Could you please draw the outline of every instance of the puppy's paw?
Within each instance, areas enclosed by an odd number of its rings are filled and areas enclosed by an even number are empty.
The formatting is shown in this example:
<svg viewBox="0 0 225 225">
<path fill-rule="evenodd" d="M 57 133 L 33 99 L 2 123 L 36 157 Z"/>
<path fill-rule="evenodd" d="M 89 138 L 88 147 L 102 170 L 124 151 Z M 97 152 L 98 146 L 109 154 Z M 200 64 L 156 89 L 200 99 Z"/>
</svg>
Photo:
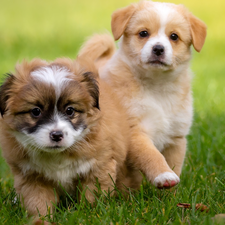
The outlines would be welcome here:
<svg viewBox="0 0 225 225">
<path fill-rule="evenodd" d="M 180 181 L 179 177 L 173 172 L 165 172 L 160 174 L 155 178 L 154 183 L 154 185 L 158 188 L 170 188 L 178 184 Z"/>
</svg>

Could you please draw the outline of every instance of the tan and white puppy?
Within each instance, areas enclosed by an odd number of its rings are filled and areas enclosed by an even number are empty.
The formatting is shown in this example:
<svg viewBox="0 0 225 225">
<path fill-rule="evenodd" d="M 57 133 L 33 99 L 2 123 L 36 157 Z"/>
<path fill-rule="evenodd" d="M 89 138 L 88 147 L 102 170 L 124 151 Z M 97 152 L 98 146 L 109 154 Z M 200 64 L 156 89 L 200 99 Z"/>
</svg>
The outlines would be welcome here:
<svg viewBox="0 0 225 225">
<path fill-rule="evenodd" d="M 202 48 L 206 37 L 206 25 L 200 20 L 190 13 L 184 6 L 168 3 L 164 3 L 148 1 L 142 1 L 118 10 L 113 13 L 111 23 L 113 36 L 115 40 L 121 39 L 119 45 L 119 49 L 103 67 L 99 68 L 101 78 L 105 80 L 113 87 L 114 91 L 119 97 L 128 110 L 133 130 L 132 140 L 132 147 L 129 152 L 128 158 L 131 164 L 135 165 L 144 172 L 148 179 L 158 187 L 162 186 L 165 187 L 172 186 L 178 183 L 181 172 L 186 150 L 186 140 L 185 136 L 188 134 L 192 121 L 191 73 L 189 66 L 189 62 L 191 58 L 191 44 L 199 53 Z M 104 56 L 112 54 L 115 48 L 112 48 L 112 38 L 108 35 L 95 35 L 86 42 L 80 51 L 80 55 L 89 53 L 98 66 Z M 106 47 L 108 44 L 108 51 Z"/>
<path fill-rule="evenodd" d="M 59 59 L 51 63 L 39 59 L 35 59 L 30 62 L 24 62 L 17 65 L 15 73 L 10 74 L 0 89 L 0 111 L 2 116 L 0 120 L 0 140 L 3 154 L 13 173 L 16 192 L 20 195 L 22 202 L 30 215 L 45 215 L 48 211 L 48 207 L 58 202 L 61 196 L 65 195 L 61 186 L 71 195 L 76 197 L 78 183 L 78 176 L 83 189 L 87 189 L 85 193 L 86 198 L 92 203 L 95 199 L 93 193 L 96 189 L 96 178 L 103 191 L 110 191 L 113 195 L 114 181 L 118 189 L 122 190 L 124 186 L 136 188 L 141 184 L 141 176 L 137 170 L 128 169 L 125 162 L 129 145 L 130 135 L 126 112 L 107 84 L 99 80 L 97 72 L 92 63 L 82 60 L 73 61 L 68 59 Z"/>
</svg>

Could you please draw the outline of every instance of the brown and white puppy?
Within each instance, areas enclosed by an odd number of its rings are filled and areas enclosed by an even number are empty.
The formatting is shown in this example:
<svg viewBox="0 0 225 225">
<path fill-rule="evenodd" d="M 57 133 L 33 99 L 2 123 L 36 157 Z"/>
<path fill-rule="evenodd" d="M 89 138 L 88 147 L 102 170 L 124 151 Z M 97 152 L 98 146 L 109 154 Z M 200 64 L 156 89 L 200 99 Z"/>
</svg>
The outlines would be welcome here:
<svg viewBox="0 0 225 225">
<path fill-rule="evenodd" d="M 189 66 L 189 62 L 191 58 L 191 44 L 199 53 L 202 48 L 206 37 L 206 25 L 200 20 L 190 13 L 184 6 L 168 3 L 164 3 L 148 1 L 142 1 L 118 10 L 113 13 L 111 23 L 113 36 L 115 40 L 121 39 L 119 45 L 119 49 L 106 64 L 103 68 L 99 68 L 101 78 L 105 80 L 113 87 L 114 91 L 119 97 L 128 110 L 133 128 L 132 143 L 128 158 L 133 165 L 135 165 L 144 172 L 148 179 L 158 187 L 162 186 L 165 187 L 172 186 L 178 183 L 181 172 L 186 150 L 186 140 L 185 136 L 188 134 L 192 121 L 191 72 Z M 86 42 L 81 50 L 80 55 L 97 50 L 93 59 L 99 66 L 101 61 L 107 53 L 106 46 L 108 44 L 108 51 L 114 52 L 112 45 L 112 38 L 108 35 L 95 35 Z"/>
<path fill-rule="evenodd" d="M 0 120 L 0 138 L 3 154 L 13 173 L 16 192 L 21 196 L 21 200 L 30 215 L 45 215 L 49 206 L 58 202 L 60 197 L 64 195 L 61 186 L 71 195 L 75 197 L 78 183 L 78 176 L 83 189 L 87 189 L 85 193 L 86 198 L 92 203 L 95 199 L 93 193 L 96 189 L 96 178 L 103 191 L 110 191 L 113 195 L 114 181 L 118 189 L 123 189 L 123 184 L 128 187 L 137 188 L 141 181 L 141 176 L 135 174 L 139 171 L 132 171 L 124 164 L 129 146 L 130 134 L 125 111 L 106 83 L 100 81 L 93 65 L 83 60 L 73 61 L 66 59 L 59 59 L 51 63 L 39 59 L 35 59 L 30 62 L 25 61 L 17 65 L 15 73 L 10 74 L 0 89 L 0 111 L 2 116 Z"/>
</svg>

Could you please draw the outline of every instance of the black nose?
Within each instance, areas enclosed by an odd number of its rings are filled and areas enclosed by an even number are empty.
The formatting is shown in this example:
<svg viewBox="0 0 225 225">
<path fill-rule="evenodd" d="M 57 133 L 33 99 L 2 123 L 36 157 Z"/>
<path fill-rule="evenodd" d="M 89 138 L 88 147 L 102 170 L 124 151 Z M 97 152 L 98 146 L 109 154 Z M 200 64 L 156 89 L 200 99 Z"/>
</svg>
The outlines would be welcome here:
<svg viewBox="0 0 225 225">
<path fill-rule="evenodd" d="M 63 132 L 61 131 L 52 131 L 50 134 L 50 139 L 55 142 L 58 142 L 62 140 L 63 138 Z"/>
<path fill-rule="evenodd" d="M 154 48 L 152 50 L 153 54 L 157 55 L 155 56 L 160 56 L 164 54 L 164 46 L 160 45 L 156 45 L 152 47 Z"/>
</svg>

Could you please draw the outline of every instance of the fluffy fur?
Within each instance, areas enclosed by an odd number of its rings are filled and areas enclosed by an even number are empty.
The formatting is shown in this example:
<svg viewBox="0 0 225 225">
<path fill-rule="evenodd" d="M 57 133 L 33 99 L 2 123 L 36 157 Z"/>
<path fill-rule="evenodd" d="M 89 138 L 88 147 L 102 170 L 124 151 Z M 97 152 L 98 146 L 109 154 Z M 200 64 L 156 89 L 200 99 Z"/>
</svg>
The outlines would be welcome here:
<svg viewBox="0 0 225 225">
<path fill-rule="evenodd" d="M 113 36 L 115 40 L 121 39 L 119 45 L 119 49 L 105 65 L 99 69 L 101 78 L 108 82 L 122 101 L 129 113 L 130 122 L 133 130 L 131 139 L 132 143 L 132 147 L 129 152 L 128 159 L 130 163 L 143 171 L 151 182 L 158 186 L 172 186 L 178 183 L 181 172 L 186 150 L 186 140 L 185 136 L 188 134 L 192 121 L 191 72 L 189 68 L 189 62 L 191 58 L 191 44 L 198 52 L 202 49 L 206 36 L 206 25 L 200 20 L 190 13 L 184 6 L 167 3 L 163 3 L 148 1 L 142 1 L 118 10 L 113 13 L 111 23 Z M 88 41 L 84 45 L 80 52 L 80 55 L 95 51 L 95 59 L 96 64 L 100 64 L 104 52 L 102 48 L 103 44 L 99 44 L 99 36 L 95 35 Z M 105 46 L 108 45 L 111 50 L 112 38 L 104 36 Z"/>
<path fill-rule="evenodd" d="M 141 177 L 138 171 L 127 167 L 125 162 L 129 146 L 130 135 L 126 112 L 120 104 L 117 98 L 106 83 L 98 79 L 98 75 L 92 64 L 81 59 L 74 61 L 67 59 L 59 59 L 51 63 L 39 59 L 35 59 L 30 62 L 25 61 L 17 65 L 14 73 L 8 75 L 0 90 L 0 111 L 2 116 L 0 120 L 0 140 L 3 154 L 13 173 L 16 192 L 20 195 L 22 202 L 30 215 L 45 215 L 49 205 L 52 210 L 52 204 L 56 204 L 65 194 L 61 186 L 72 196 L 76 196 L 79 181 L 88 201 L 92 202 L 96 199 L 93 194 L 96 190 L 96 178 L 103 191 L 109 191 L 113 195 L 114 181 L 118 189 L 122 190 L 124 186 L 136 188 L 140 185 Z"/>
</svg>

